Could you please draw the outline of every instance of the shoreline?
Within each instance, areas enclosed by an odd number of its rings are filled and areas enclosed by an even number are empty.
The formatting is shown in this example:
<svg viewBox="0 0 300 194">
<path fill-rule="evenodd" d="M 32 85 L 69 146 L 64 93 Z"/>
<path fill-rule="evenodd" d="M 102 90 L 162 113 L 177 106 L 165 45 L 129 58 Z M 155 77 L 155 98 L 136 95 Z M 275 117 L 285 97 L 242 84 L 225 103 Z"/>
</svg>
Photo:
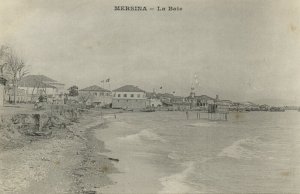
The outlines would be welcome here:
<svg viewBox="0 0 300 194">
<path fill-rule="evenodd" d="M 47 194 L 58 193 L 95 193 L 95 189 L 112 183 L 107 174 L 118 171 L 112 163 L 103 153 L 108 151 L 104 146 L 105 143 L 95 138 L 94 133 L 95 128 L 103 127 L 106 121 L 101 117 L 100 112 L 88 112 L 83 114 L 78 123 L 73 123 L 62 129 L 56 127 L 51 129 L 52 134 L 48 137 L 33 137 L 21 135 L 18 140 L 23 140 L 18 144 L 16 140 L 8 141 L 9 147 L 2 145 L 2 150 L 0 154 L 0 192 L 20 193 L 24 194 L 41 193 Z"/>
<path fill-rule="evenodd" d="M 110 150 L 110 152 L 102 153 L 108 157 L 117 159 L 118 161 L 113 162 L 113 164 L 118 171 L 113 173 L 107 174 L 113 183 L 97 189 L 97 193 L 159 193 L 163 189 L 163 185 L 161 183 L 159 179 L 163 176 L 155 167 L 148 163 L 146 158 L 142 158 L 145 157 L 139 153 L 135 153 L 128 147 L 121 147 L 123 146 L 116 141 L 120 140 L 123 141 L 123 137 L 119 136 L 121 132 L 128 132 L 126 126 L 123 126 L 122 120 L 112 118 L 107 120 L 106 126 L 96 131 L 95 136 L 96 138 L 104 143 L 105 148 Z M 121 126 L 117 128 L 113 128 L 115 124 L 121 124 Z"/>
<path fill-rule="evenodd" d="M 105 152 L 110 152 L 104 147 L 104 142 L 100 140 L 95 137 L 95 129 L 101 129 L 105 128 L 106 123 L 104 118 L 100 122 L 96 122 L 93 124 L 87 126 L 83 135 L 85 140 L 80 150 L 78 151 L 81 158 L 80 162 L 77 164 L 77 168 L 73 169 L 74 181 L 74 193 L 96 193 L 96 189 L 114 183 L 109 179 L 108 174 L 119 172 L 118 171 L 113 164 L 105 154 Z"/>
<path fill-rule="evenodd" d="M 195 119 L 185 120 L 184 114 L 178 113 L 169 116 L 167 112 L 157 116 L 156 113 L 137 113 L 133 116 L 131 112 L 121 114 L 113 113 L 103 113 L 96 111 L 91 111 L 83 114 L 79 121 L 71 123 L 65 128 L 51 128 L 51 137 L 38 137 L 24 136 L 22 141 L 14 147 L 14 141 L 10 147 L 0 150 L 0 193 L 18 193 L 23 194 L 42 193 L 46 194 L 59 193 L 146 193 L 194 193 L 203 189 L 201 183 L 195 188 L 189 184 L 191 174 L 198 169 L 197 165 L 211 165 L 199 158 L 195 158 L 191 154 L 188 159 L 180 160 L 182 156 L 177 154 L 184 154 L 186 149 L 193 150 L 189 143 L 183 139 L 180 134 L 186 135 L 192 141 L 197 144 L 199 148 L 204 145 L 212 145 L 205 137 L 211 137 L 217 134 L 225 140 L 209 151 L 209 157 L 215 158 L 216 169 L 223 172 L 219 166 L 232 163 L 218 163 L 218 159 L 223 157 L 238 161 L 247 159 L 251 156 L 254 161 L 258 158 L 252 154 L 252 138 L 269 134 L 264 132 L 261 134 L 259 130 L 240 130 L 242 123 L 238 120 L 249 121 L 253 118 L 260 122 L 266 123 L 264 117 L 249 114 L 250 118 L 242 117 L 232 117 L 233 121 L 228 123 L 218 122 L 212 123 L 206 119 L 200 120 Z M 246 148 L 239 144 L 236 146 L 235 142 L 239 142 L 249 137 L 251 141 L 244 141 L 250 145 Z M 209 185 L 202 190 L 216 192 L 219 189 Z M 172 147 L 172 142 L 178 142 L 185 147 Z M 224 129 L 240 135 L 233 138 Z M 204 159 L 208 153 L 200 148 L 199 153 L 203 152 Z M 198 139 L 191 138 L 190 134 L 197 134 Z M 249 151 L 249 155 L 245 155 L 245 151 Z M 219 126 L 226 127 L 219 130 Z M 117 119 L 113 115 L 117 114 Z M 298 114 L 294 114 L 295 119 Z M 219 154 L 225 150 L 224 154 Z"/>
</svg>

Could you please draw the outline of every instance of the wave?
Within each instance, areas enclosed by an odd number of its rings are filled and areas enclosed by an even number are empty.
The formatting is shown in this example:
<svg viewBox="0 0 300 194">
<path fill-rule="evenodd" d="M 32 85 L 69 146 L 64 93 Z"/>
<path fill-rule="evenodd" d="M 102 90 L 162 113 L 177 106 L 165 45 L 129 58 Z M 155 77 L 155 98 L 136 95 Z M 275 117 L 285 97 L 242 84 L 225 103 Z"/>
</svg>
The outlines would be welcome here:
<svg viewBox="0 0 300 194">
<path fill-rule="evenodd" d="M 172 151 L 172 152 L 168 154 L 168 158 L 172 159 L 173 160 L 177 160 L 181 158 L 179 154 L 178 155 L 176 151 Z"/>
<path fill-rule="evenodd" d="M 84 126 L 84 128 L 88 129 L 93 128 L 95 128 L 104 124 L 104 121 L 100 119 L 101 120 L 97 120 L 91 123 Z"/>
<path fill-rule="evenodd" d="M 164 143 L 167 141 L 155 133 L 152 132 L 148 130 L 145 129 L 139 132 L 139 133 L 128 135 L 124 137 L 119 137 L 119 139 L 123 141 L 136 142 L 141 142 L 139 141 L 143 140 L 158 141 Z"/>
<path fill-rule="evenodd" d="M 220 157 L 228 157 L 238 159 L 248 159 L 259 158 L 260 156 L 258 149 L 257 151 L 257 146 L 263 143 L 261 141 L 258 136 L 254 138 L 249 138 L 241 139 L 236 141 L 231 145 L 227 147 L 226 147 L 217 155 Z"/>
<path fill-rule="evenodd" d="M 217 122 L 197 122 L 199 123 L 194 123 L 186 125 L 186 126 L 195 127 L 209 127 L 213 126 L 217 124 Z"/>
<path fill-rule="evenodd" d="M 179 173 L 169 176 L 161 178 L 159 180 L 163 186 L 163 189 L 158 193 L 196 193 L 197 191 L 192 186 L 187 183 L 187 178 L 190 174 L 194 172 L 194 162 L 187 162 L 183 164 L 186 167 L 185 170 Z"/>
</svg>

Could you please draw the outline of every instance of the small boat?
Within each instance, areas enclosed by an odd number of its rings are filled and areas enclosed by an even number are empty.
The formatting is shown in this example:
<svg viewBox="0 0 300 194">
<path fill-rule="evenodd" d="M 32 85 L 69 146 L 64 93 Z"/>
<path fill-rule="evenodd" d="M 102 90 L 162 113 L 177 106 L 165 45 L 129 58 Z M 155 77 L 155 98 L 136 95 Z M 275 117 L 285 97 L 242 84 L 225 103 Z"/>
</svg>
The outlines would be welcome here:
<svg viewBox="0 0 300 194">
<path fill-rule="evenodd" d="M 282 107 L 271 107 L 270 110 L 270 112 L 285 112 L 285 109 Z"/>
<path fill-rule="evenodd" d="M 151 108 L 144 108 L 146 109 L 142 109 L 141 112 L 155 112 L 155 109 Z"/>
<path fill-rule="evenodd" d="M 133 109 L 125 108 L 122 109 L 125 111 L 129 111 L 133 112 Z"/>
</svg>

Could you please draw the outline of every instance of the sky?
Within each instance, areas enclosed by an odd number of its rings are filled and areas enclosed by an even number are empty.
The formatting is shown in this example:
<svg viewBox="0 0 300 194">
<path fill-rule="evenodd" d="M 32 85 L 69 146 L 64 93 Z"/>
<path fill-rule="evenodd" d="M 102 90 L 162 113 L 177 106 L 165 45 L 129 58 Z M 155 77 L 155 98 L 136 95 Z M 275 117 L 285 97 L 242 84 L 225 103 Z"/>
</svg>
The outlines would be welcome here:
<svg viewBox="0 0 300 194">
<path fill-rule="evenodd" d="M 122 0 L 118 1 L 106 0 L 0 0 L 0 45 L 10 45 L 25 62 L 32 74 L 42 74 L 66 84 L 66 87 L 77 85 L 81 88 L 96 84 L 102 86 L 101 81 L 110 77 L 110 84 L 104 87 L 113 89 L 129 84 L 136 85 L 147 91 L 170 92 L 176 91 L 176 95 L 188 96 L 193 86 L 197 95 L 206 94 L 212 96 L 219 95 L 221 99 L 230 99 L 234 101 L 251 101 L 259 103 L 295 105 L 300 105 L 300 93 L 299 89 L 300 77 L 300 1 L 282 0 L 273 1 L 241 0 L 162 0 L 158 1 L 140 0 Z M 124 11 L 114 11 L 115 5 L 132 6 L 162 7 L 167 6 L 182 7 L 182 11 L 165 12 L 151 11 L 144 12 Z"/>
</svg>

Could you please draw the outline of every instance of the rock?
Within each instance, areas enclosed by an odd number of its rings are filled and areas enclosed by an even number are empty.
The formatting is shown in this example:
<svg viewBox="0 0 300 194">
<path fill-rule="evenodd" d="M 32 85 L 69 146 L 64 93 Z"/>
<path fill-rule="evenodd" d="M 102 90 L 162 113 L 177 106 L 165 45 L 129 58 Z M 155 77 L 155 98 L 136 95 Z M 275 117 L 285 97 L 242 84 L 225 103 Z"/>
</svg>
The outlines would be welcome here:
<svg viewBox="0 0 300 194">
<path fill-rule="evenodd" d="M 119 159 L 111 158 L 107 158 L 110 160 L 115 162 L 119 162 Z"/>
</svg>

